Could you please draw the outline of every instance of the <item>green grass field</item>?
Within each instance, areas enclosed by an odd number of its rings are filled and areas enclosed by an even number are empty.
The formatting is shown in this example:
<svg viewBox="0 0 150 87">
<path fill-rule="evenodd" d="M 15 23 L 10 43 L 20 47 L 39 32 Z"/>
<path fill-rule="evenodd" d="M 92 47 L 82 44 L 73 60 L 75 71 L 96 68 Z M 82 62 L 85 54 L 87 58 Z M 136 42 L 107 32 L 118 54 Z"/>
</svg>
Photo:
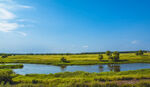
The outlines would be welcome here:
<svg viewBox="0 0 150 87">
<path fill-rule="evenodd" d="M 98 54 L 90 54 L 74 55 L 20 55 L 10 56 L 7 58 L 0 58 L 1 63 L 2 62 L 11 63 L 31 63 L 44 64 L 61 65 L 88 65 L 92 64 L 109 63 L 150 63 L 150 53 L 146 53 L 142 56 L 136 56 L 135 53 L 124 53 L 120 54 L 120 61 L 118 62 L 109 62 L 108 60 L 108 56 L 104 54 L 103 53 L 104 58 L 103 61 L 99 61 L 98 56 L 100 55 Z M 63 56 L 64 57 L 69 61 L 70 61 L 69 63 L 65 63 L 60 61 L 60 60 Z"/>
</svg>

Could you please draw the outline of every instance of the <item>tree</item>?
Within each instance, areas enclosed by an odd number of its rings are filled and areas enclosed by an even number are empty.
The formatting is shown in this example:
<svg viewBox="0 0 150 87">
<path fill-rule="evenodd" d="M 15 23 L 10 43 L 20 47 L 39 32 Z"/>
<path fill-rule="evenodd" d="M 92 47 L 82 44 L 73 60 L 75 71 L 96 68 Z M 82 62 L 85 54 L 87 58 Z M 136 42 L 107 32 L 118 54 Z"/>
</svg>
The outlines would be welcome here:
<svg viewBox="0 0 150 87">
<path fill-rule="evenodd" d="M 141 50 L 139 50 L 138 53 L 139 55 L 143 55 L 145 53 Z"/>
<path fill-rule="evenodd" d="M 103 59 L 103 55 L 99 55 L 99 60 L 101 61 Z"/>
<path fill-rule="evenodd" d="M 116 51 L 112 53 L 114 54 L 112 55 L 120 55 L 118 51 Z"/>
<path fill-rule="evenodd" d="M 113 51 L 113 61 L 118 61 L 120 59 L 120 55 L 119 52 L 115 51 L 114 53 Z"/>
<path fill-rule="evenodd" d="M 137 57 L 139 54 L 141 56 L 145 53 L 141 50 L 140 50 L 136 52 Z"/>
<path fill-rule="evenodd" d="M 106 55 L 109 56 L 111 55 L 111 51 L 106 51 Z"/>
<path fill-rule="evenodd" d="M 117 61 L 120 59 L 120 55 L 119 52 L 115 51 L 114 53 L 113 51 L 113 55 L 109 55 L 108 59 L 116 62 Z"/>
<path fill-rule="evenodd" d="M 137 50 L 136 54 L 138 57 L 139 54 Z"/>
<path fill-rule="evenodd" d="M 113 55 L 113 61 L 117 61 L 121 58 L 120 57 L 119 55 Z"/>
</svg>

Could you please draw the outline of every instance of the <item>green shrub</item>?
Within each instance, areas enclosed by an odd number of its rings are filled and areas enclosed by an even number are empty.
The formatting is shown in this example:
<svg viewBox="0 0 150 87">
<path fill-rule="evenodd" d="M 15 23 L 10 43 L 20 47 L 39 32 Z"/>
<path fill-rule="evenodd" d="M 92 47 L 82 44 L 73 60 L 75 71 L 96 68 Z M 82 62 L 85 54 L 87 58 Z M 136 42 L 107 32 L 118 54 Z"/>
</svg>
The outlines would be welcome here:
<svg viewBox="0 0 150 87">
<path fill-rule="evenodd" d="M 11 83 L 12 82 L 12 78 L 14 77 L 12 77 L 13 71 L 11 70 L 7 70 L 3 69 L 1 70 L 0 68 L 0 84 L 2 82 L 7 83 L 7 82 Z"/>
<path fill-rule="evenodd" d="M 144 52 L 141 50 L 137 51 L 136 53 L 137 57 L 139 54 L 140 56 L 144 55 Z"/>
<path fill-rule="evenodd" d="M 102 61 L 103 57 L 103 55 L 99 55 L 99 60 Z"/>
<path fill-rule="evenodd" d="M 67 59 L 63 57 L 61 58 L 61 62 L 68 63 L 70 62 L 68 61 L 67 60 Z"/>
</svg>

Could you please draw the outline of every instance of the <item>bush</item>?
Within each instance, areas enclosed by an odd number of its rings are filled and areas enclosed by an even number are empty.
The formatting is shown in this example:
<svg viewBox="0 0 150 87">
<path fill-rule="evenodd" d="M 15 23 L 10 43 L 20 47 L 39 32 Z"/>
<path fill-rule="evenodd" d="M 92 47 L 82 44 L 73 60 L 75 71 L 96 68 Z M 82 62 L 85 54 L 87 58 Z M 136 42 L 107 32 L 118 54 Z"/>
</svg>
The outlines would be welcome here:
<svg viewBox="0 0 150 87">
<path fill-rule="evenodd" d="M 144 53 L 142 50 L 140 50 L 136 52 L 136 55 L 138 55 L 142 56 Z"/>
<path fill-rule="evenodd" d="M 115 51 L 113 54 L 113 61 L 118 61 L 120 58 L 119 54 L 120 56 L 119 52 Z"/>
<path fill-rule="evenodd" d="M 103 59 L 103 55 L 99 55 L 99 60 L 101 61 Z"/>
<path fill-rule="evenodd" d="M 10 75 L 14 73 L 13 72 L 12 70 L 2 70 L 4 69 L 0 70 L 0 84 L 2 82 L 7 83 L 7 82 L 11 83 L 12 82 L 12 78 L 14 78 Z"/>
<path fill-rule="evenodd" d="M 68 62 L 70 61 L 67 61 L 67 59 L 63 57 L 61 58 L 61 62 L 69 63 Z"/>
<path fill-rule="evenodd" d="M 2 55 L 1 58 L 7 58 L 9 56 L 7 55 Z"/>
<path fill-rule="evenodd" d="M 108 58 L 109 60 L 114 61 L 118 61 L 120 59 L 120 55 L 119 52 L 115 51 L 115 53 L 114 51 L 112 56 L 111 54 Z"/>
</svg>

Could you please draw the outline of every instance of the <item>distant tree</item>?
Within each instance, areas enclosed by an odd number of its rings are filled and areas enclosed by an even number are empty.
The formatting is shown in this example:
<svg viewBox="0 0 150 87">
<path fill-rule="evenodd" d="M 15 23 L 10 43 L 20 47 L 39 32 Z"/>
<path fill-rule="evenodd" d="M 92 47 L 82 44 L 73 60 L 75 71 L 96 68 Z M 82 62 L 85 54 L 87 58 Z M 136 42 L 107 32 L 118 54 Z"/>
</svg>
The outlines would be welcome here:
<svg viewBox="0 0 150 87">
<path fill-rule="evenodd" d="M 111 51 L 106 51 L 106 55 L 109 56 L 111 55 Z"/>
<path fill-rule="evenodd" d="M 1 58 L 6 58 L 10 55 L 7 54 L 1 54 Z"/>
<path fill-rule="evenodd" d="M 145 53 L 141 50 L 139 50 L 138 53 L 139 55 L 143 55 Z"/>
<path fill-rule="evenodd" d="M 103 55 L 99 55 L 99 60 L 101 61 L 103 59 Z"/>
<path fill-rule="evenodd" d="M 120 53 L 116 51 L 114 52 L 113 53 L 113 54 L 108 57 L 108 59 L 116 62 L 117 61 L 120 59 Z"/>
<path fill-rule="evenodd" d="M 137 50 L 136 54 L 138 57 L 139 54 Z"/>
<path fill-rule="evenodd" d="M 63 57 L 61 58 L 61 62 L 65 62 L 66 63 L 70 61 L 67 61 L 67 59 Z"/>
<path fill-rule="evenodd" d="M 120 55 L 118 51 L 116 51 L 112 53 L 114 54 L 112 55 Z"/>
<path fill-rule="evenodd" d="M 120 59 L 120 55 L 119 52 L 115 51 L 114 53 L 113 51 L 113 61 L 118 61 Z"/>
<path fill-rule="evenodd" d="M 120 57 L 119 55 L 113 55 L 113 61 L 117 61 L 121 58 Z"/>
<path fill-rule="evenodd" d="M 138 55 L 142 56 L 144 53 L 142 50 L 140 50 L 136 52 L 136 55 Z"/>
</svg>

